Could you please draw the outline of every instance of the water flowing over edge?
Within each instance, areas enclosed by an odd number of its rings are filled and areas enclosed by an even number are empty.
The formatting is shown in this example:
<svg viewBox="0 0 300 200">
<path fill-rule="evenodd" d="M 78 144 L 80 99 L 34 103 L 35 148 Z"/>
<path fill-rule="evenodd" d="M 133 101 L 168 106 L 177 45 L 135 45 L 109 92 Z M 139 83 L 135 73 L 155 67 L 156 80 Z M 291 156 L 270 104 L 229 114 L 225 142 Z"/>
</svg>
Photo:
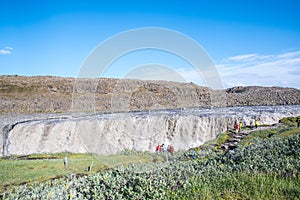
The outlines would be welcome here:
<svg viewBox="0 0 300 200">
<path fill-rule="evenodd" d="M 100 113 L 84 114 L 80 113 L 66 114 L 45 114 L 35 115 L 1 116 L 2 120 L 1 144 L 0 151 L 2 155 L 9 155 L 14 154 L 19 155 L 37 153 L 49 153 L 64 152 L 110 154 L 118 153 L 126 148 L 131 149 L 145 151 L 154 151 L 156 144 L 172 144 L 176 150 L 181 149 L 187 149 L 198 146 L 209 140 L 213 139 L 219 134 L 234 126 L 235 121 L 242 121 L 248 125 L 251 125 L 253 118 L 258 119 L 260 124 L 271 124 L 278 123 L 279 119 L 289 116 L 296 116 L 300 115 L 300 105 L 294 106 L 264 106 L 242 107 L 210 108 L 177 109 L 167 110 L 146 111 L 111 113 Z"/>
</svg>

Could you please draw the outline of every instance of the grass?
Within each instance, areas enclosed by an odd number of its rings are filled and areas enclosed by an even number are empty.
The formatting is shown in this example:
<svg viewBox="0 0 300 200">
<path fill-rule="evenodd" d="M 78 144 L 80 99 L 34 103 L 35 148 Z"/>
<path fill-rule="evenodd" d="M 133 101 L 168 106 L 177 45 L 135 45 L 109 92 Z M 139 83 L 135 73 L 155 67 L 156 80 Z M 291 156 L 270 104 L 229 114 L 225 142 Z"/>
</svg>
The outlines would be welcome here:
<svg viewBox="0 0 300 200">
<path fill-rule="evenodd" d="M 300 120 L 300 116 L 296 117 L 286 117 L 280 120 L 280 122 L 286 125 L 286 126 L 295 127 L 297 126 L 297 120 Z"/>
<path fill-rule="evenodd" d="M 300 195 L 299 186 L 300 188 L 300 179 L 296 177 L 289 177 L 284 179 L 276 174 L 252 173 L 234 172 L 236 173 L 219 173 L 217 172 L 209 175 L 196 176 L 190 179 L 188 186 L 189 187 L 178 190 L 167 190 L 167 198 L 171 198 L 176 196 L 176 199 L 220 199 L 286 199 L 286 197 L 290 197 L 292 199 L 297 199 Z"/>
<path fill-rule="evenodd" d="M 197 151 L 202 148 L 204 147 L 213 146 L 217 149 L 221 148 L 221 144 L 223 144 L 229 137 L 229 135 L 227 135 L 231 132 L 229 131 L 227 132 L 225 132 L 220 134 L 214 139 L 207 142 L 201 146 L 197 148 L 195 148 L 195 151 Z"/>
<path fill-rule="evenodd" d="M 236 133 L 235 132 L 235 130 L 229 130 L 225 132 L 218 135 L 217 136 L 216 138 L 207 142 L 198 148 L 195 148 L 195 150 L 198 150 L 202 148 L 200 147 L 214 146 L 216 150 L 217 149 L 220 149 L 222 144 L 223 144 L 230 138 L 230 134 Z M 241 129 L 242 131 L 247 130 L 249 130 L 249 128 L 247 127 L 242 127 Z"/>
<path fill-rule="evenodd" d="M 255 131 L 250 134 L 241 141 L 240 144 L 241 145 L 244 147 L 245 147 L 251 144 L 255 143 L 254 139 L 260 138 L 264 139 L 272 137 L 287 137 L 295 134 L 300 132 L 300 128 L 294 127 L 281 127 L 277 129 L 263 130 Z"/>
<path fill-rule="evenodd" d="M 137 154 L 123 155 L 123 154 L 104 156 L 89 154 L 66 154 L 62 153 L 60 154 L 37 154 L 26 156 L 20 157 L 14 156 L 6 158 L 2 158 L 0 161 L 0 192 L 6 191 L 15 186 L 20 184 L 37 182 L 45 181 L 49 179 L 57 178 L 65 176 L 69 174 L 75 174 L 79 175 L 88 174 L 87 168 L 91 165 L 93 160 L 92 173 L 98 172 L 102 170 L 115 167 L 122 164 L 126 165 L 130 163 L 145 162 L 152 162 L 152 156 L 145 154 L 141 155 Z M 68 156 L 68 167 L 66 168 L 64 167 L 63 160 L 64 156 Z"/>
<path fill-rule="evenodd" d="M 249 172 L 241 170 L 232 171 L 222 170 L 203 171 L 201 175 L 192 176 L 187 183 L 188 187 L 181 188 L 178 190 L 173 190 L 171 189 L 167 190 L 167 199 L 171 199 L 175 196 L 178 199 L 184 199 L 188 200 L 193 199 L 258 199 L 300 199 L 300 184 L 299 167 L 298 170 L 298 175 L 280 175 L 276 172 L 267 172 L 259 171 Z M 288 127 L 281 127 L 277 129 L 273 129 L 253 132 L 242 140 L 240 148 L 244 149 L 245 146 L 255 143 L 257 139 L 268 139 L 272 137 L 279 138 L 287 138 L 291 136 L 299 135 L 300 129 L 294 126 Z M 223 141 L 223 138 L 229 133 L 218 135 L 222 136 L 206 144 L 218 144 L 218 141 Z M 274 149 L 267 149 L 273 153 Z M 293 163 L 294 167 L 298 167 L 296 163 Z M 284 151 L 286 150 L 282 149 L 280 150 Z M 289 159 L 287 156 L 285 159 Z M 291 145 L 292 150 L 293 145 Z"/>
<path fill-rule="evenodd" d="M 42 91 L 39 91 L 41 87 L 40 85 L 35 85 L 27 86 L 27 87 L 20 85 L 16 85 L 7 83 L 4 85 L 2 85 L 1 89 L 0 87 L 0 92 L 1 94 L 12 95 L 18 93 L 18 94 L 22 94 L 28 96 Z M 42 92 L 47 92 L 44 88 L 44 91 Z"/>
</svg>

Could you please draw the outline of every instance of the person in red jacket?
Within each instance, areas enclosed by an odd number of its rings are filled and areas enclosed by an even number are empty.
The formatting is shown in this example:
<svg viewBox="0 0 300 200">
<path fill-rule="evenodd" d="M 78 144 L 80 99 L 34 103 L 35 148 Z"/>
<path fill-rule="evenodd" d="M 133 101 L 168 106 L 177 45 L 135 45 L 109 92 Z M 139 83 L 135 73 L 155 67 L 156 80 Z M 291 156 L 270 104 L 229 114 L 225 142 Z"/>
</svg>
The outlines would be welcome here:
<svg viewBox="0 0 300 200">
<path fill-rule="evenodd" d="M 158 150 L 160 154 L 162 152 L 163 148 L 163 144 L 161 145 L 159 145 L 159 150 Z"/>
<path fill-rule="evenodd" d="M 169 150 L 171 154 L 174 152 L 174 148 L 171 144 L 170 146 L 170 150 Z"/>
<path fill-rule="evenodd" d="M 239 129 L 239 124 L 237 122 L 235 126 L 236 133 L 238 133 Z"/>
<path fill-rule="evenodd" d="M 156 147 L 156 152 L 159 152 L 159 147 L 160 147 L 159 143 Z"/>
</svg>

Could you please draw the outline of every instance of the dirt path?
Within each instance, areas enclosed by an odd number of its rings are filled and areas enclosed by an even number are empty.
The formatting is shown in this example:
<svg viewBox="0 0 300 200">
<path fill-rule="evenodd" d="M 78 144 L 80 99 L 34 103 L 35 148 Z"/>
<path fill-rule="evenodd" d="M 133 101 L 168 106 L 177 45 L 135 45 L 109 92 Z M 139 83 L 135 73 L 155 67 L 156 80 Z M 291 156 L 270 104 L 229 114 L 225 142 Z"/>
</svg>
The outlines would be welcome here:
<svg viewBox="0 0 300 200">
<path fill-rule="evenodd" d="M 247 130 L 243 130 L 237 133 L 233 132 L 231 132 L 228 134 L 229 138 L 222 144 L 221 145 L 221 149 L 226 151 L 224 152 L 228 152 L 227 151 L 235 149 L 237 146 L 245 137 L 253 132 L 259 131 L 262 130 L 268 130 L 276 128 L 278 128 L 279 124 L 274 124 L 276 125 L 265 126 L 261 126 L 256 128 L 252 128 Z"/>
</svg>

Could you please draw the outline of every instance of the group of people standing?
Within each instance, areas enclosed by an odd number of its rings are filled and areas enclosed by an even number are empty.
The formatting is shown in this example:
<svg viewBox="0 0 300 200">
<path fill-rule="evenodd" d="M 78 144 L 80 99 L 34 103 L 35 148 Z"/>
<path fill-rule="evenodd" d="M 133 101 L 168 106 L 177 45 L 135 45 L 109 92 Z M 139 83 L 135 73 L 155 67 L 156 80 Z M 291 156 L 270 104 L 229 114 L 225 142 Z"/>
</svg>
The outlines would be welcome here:
<svg viewBox="0 0 300 200">
<path fill-rule="evenodd" d="M 234 127 L 237 134 L 239 132 L 243 126 L 246 126 L 246 122 L 241 120 L 239 123 L 238 119 L 235 123 L 235 127 Z M 251 127 L 255 126 L 255 128 L 257 128 L 259 124 L 259 123 L 258 119 L 254 118 L 250 121 L 250 125 Z"/>
<path fill-rule="evenodd" d="M 162 144 L 163 145 L 158 144 L 156 147 L 156 152 L 159 153 L 164 152 L 168 152 L 172 154 L 174 151 L 174 147 L 172 145 L 168 145 Z"/>
</svg>

